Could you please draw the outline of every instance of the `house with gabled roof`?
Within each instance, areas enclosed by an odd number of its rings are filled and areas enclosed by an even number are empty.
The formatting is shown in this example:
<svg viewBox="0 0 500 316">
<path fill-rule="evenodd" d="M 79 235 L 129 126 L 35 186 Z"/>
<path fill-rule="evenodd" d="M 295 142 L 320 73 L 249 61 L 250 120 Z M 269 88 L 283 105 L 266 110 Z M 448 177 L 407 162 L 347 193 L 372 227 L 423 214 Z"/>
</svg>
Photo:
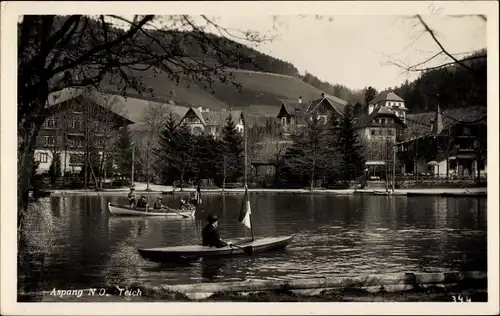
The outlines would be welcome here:
<svg viewBox="0 0 500 316">
<path fill-rule="evenodd" d="M 406 122 L 406 113 L 408 110 L 405 105 L 405 101 L 399 96 L 395 93 L 391 91 L 387 90 L 380 93 L 372 100 L 368 103 L 368 114 L 371 114 L 376 108 L 380 107 L 384 107 L 393 111 L 397 116 L 401 118 L 404 123 Z"/>
<path fill-rule="evenodd" d="M 326 124 L 329 118 L 332 114 L 336 116 L 337 119 L 339 119 L 343 116 L 345 111 L 345 107 L 348 103 L 348 102 L 337 97 L 333 96 L 328 96 L 322 93 L 320 98 L 314 99 L 310 101 L 306 110 L 306 115 L 315 115 Z"/>
<path fill-rule="evenodd" d="M 312 115 L 317 115 L 320 121 L 326 124 L 332 114 L 338 118 L 343 116 L 345 106 L 346 106 L 348 102 L 333 96 L 328 96 L 322 93 L 320 98 L 314 99 L 304 102 L 300 96 L 297 100 L 280 99 L 281 105 L 280 110 L 277 116 L 281 123 L 286 133 L 290 132 L 295 128 L 299 128 L 305 125 L 308 118 Z"/>
<path fill-rule="evenodd" d="M 193 135 L 199 135 L 203 133 L 206 133 L 216 137 L 220 136 L 229 116 L 231 116 L 232 119 L 238 132 L 243 133 L 244 129 L 243 122 L 243 115 L 242 111 L 213 110 L 207 109 L 190 107 L 182 118 L 180 122 L 188 125 Z"/>
</svg>

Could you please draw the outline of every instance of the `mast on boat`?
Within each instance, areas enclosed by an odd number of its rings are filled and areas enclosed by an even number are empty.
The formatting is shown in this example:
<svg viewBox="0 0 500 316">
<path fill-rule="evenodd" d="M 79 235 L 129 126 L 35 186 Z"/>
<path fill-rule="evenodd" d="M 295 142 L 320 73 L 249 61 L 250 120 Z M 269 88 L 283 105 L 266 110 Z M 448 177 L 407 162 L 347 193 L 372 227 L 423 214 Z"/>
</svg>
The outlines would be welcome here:
<svg viewBox="0 0 500 316">
<path fill-rule="evenodd" d="M 244 175 L 245 198 L 246 199 L 244 202 L 246 208 L 249 204 L 248 192 L 247 181 L 247 172 L 248 160 L 247 139 L 247 128 L 244 115 L 242 111 L 241 117 L 242 117 L 243 124 L 244 140 L 244 154 L 245 158 Z M 252 218 L 252 214 L 247 214 L 249 215 L 251 230 L 252 241 L 254 241 L 254 236 Z"/>
</svg>

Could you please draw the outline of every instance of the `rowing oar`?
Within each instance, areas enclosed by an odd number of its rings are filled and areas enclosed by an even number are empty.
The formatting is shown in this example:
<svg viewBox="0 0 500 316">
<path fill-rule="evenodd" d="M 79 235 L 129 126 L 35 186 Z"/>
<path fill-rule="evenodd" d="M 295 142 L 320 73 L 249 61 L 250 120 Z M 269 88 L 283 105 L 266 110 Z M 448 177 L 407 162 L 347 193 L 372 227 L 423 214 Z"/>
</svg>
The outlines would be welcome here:
<svg viewBox="0 0 500 316">
<path fill-rule="evenodd" d="M 180 216 L 184 217 L 185 218 L 189 218 L 189 216 L 181 214 L 173 209 L 164 207 L 162 208 L 168 211 L 172 210 L 172 211 Z"/>
<path fill-rule="evenodd" d="M 228 242 L 229 241 L 224 241 L 229 244 L 230 247 L 234 247 L 243 250 L 246 255 L 252 255 L 253 251 L 253 247 L 251 245 L 243 247 L 238 246 Z M 221 241 L 223 241 L 222 239 Z"/>
</svg>

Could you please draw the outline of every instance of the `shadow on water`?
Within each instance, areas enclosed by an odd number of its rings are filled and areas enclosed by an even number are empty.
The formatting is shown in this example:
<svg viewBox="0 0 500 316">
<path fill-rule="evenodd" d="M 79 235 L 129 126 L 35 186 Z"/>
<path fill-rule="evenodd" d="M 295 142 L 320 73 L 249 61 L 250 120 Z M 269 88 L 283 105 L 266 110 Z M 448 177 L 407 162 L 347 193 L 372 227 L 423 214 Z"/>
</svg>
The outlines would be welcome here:
<svg viewBox="0 0 500 316">
<path fill-rule="evenodd" d="M 272 194 L 250 195 L 255 236 L 262 237 L 296 234 L 294 240 L 284 251 L 264 253 L 251 257 L 246 256 L 197 262 L 186 265 L 159 265 L 148 262 L 139 256 L 137 247 L 166 247 L 201 243 L 201 230 L 206 223 L 206 216 L 211 213 L 218 214 L 221 237 L 226 239 L 250 237 L 250 231 L 237 221 L 242 195 L 204 195 L 203 212 L 197 212 L 195 219 L 145 218 L 123 218 L 110 216 L 106 206 L 107 202 L 126 203 L 126 194 L 119 196 L 70 196 L 54 197 L 37 202 L 37 212 L 30 212 L 26 233 L 29 245 L 29 256 L 39 271 L 35 279 L 34 274 L 26 275 L 29 288 L 39 289 L 97 287 L 105 283 L 127 280 L 148 283 L 180 284 L 219 280 L 265 279 L 307 277 L 316 277 L 329 274 L 389 273 L 410 271 L 433 272 L 456 270 L 486 270 L 486 244 L 486 198 L 350 196 Z M 164 196 L 164 203 L 173 206 L 178 205 L 178 196 Z"/>
</svg>

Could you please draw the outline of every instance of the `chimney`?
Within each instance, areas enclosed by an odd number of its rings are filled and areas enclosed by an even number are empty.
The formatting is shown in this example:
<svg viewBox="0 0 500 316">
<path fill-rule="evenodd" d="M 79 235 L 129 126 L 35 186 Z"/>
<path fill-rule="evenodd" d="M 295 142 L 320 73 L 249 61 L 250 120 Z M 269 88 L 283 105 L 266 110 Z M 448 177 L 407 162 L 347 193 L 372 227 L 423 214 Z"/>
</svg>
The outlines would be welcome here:
<svg viewBox="0 0 500 316">
<path fill-rule="evenodd" d="M 203 112 L 203 108 L 201 107 L 202 106 L 198 107 L 198 110 L 201 112 Z"/>
<path fill-rule="evenodd" d="M 303 97 L 299 96 L 298 101 L 299 104 L 303 103 L 302 102 L 302 98 Z"/>
<path fill-rule="evenodd" d="M 321 93 L 321 97 L 324 98 L 325 96 L 325 94 L 323 93 Z"/>
</svg>

